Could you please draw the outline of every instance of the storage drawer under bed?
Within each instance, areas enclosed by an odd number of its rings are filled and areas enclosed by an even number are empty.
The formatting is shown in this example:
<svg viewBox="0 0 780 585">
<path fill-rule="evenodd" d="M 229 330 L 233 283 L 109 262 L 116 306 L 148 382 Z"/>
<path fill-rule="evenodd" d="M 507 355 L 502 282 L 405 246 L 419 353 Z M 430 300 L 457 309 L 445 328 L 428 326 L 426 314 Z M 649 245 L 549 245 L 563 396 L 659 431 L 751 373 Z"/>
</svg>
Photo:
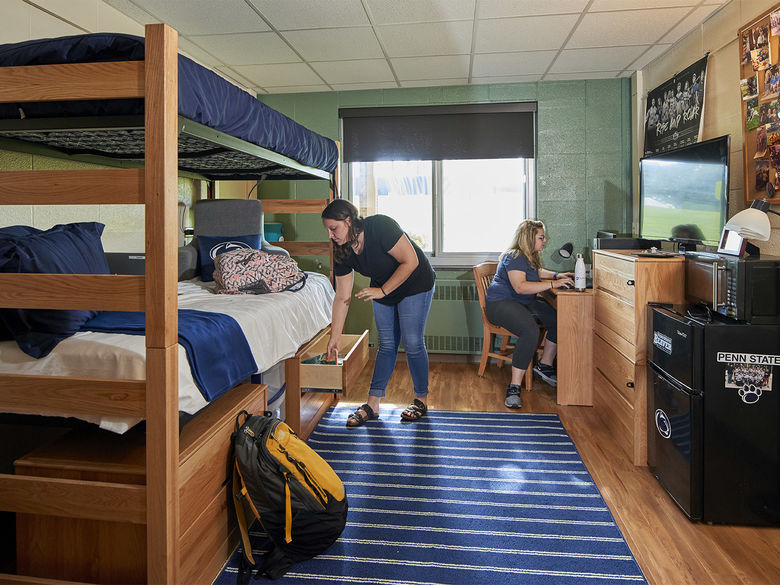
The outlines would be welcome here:
<svg viewBox="0 0 780 585">
<path fill-rule="evenodd" d="M 361 372 L 368 359 L 368 329 L 359 335 L 345 334 L 341 336 L 338 351 L 340 364 L 326 364 L 304 363 L 308 359 L 315 357 L 326 352 L 328 343 L 330 338 L 329 331 L 323 332 L 313 339 L 303 350 L 301 354 L 300 373 L 300 383 L 302 392 L 313 391 L 331 391 L 335 393 L 345 393 Z"/>
</svg>

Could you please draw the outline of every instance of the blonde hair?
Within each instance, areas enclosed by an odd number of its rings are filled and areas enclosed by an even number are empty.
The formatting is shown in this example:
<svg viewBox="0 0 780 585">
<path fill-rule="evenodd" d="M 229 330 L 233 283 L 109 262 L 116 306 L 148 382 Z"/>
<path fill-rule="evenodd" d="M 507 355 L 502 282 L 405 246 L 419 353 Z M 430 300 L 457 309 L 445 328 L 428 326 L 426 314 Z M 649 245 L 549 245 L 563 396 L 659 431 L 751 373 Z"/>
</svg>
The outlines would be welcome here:
<svg viewBox="0 0 780 585">
<path fill-rule="evenodd" d="M 531 267 L 538 270 L 541 266 L 541 257 L 539 252 L 534 250 L 536 234 L 537 229 L 545 230 L 545 226 L 543 222 L 530 219 L 526 219 L 518 225 L 509 248 L 501 255 L 501 258 L 506 255 L 516 258 L 521 254 L 527 258 Z"/>
</svg>

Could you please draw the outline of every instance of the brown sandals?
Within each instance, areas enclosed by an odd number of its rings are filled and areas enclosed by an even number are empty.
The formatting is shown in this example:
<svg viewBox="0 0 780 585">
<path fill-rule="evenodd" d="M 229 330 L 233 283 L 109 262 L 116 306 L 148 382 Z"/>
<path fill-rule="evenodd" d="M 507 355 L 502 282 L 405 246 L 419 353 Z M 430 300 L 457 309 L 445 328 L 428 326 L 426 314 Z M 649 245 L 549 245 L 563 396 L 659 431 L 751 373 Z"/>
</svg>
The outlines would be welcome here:
<svg viewBox="0 0 780 585">
<path fill-rule="evenodd" d="M 362 405 L 347 417 L 346 426 L 352 428 L 361 426 L 369 420 L 378 418 L 378 415 L 374 413 L 373 409 L 366 403 Z"/>
<path fill-rule="evenodd" d="M 402 421 L 418 421 L 427 411 L 427 406 L 421 401 L 415 398 L 411 404 L 403 411 L 402 411 L 400 416 Z"/>
</svg>

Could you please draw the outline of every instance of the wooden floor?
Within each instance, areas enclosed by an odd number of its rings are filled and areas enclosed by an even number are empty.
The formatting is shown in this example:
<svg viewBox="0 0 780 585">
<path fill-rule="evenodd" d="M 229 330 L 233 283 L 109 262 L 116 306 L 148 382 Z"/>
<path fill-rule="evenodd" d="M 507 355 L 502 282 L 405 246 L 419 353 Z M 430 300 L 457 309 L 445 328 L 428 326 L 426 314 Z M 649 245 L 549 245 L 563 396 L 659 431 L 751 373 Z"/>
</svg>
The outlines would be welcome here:
<svg viewBox="0 0 780 585">
<path fill-rule="evenodd" d="M 612 441 L 597 412 L 591 407 L 559 406 L 555 403 L 555 390 L 536 378 L 531 392 L 522 391 L 523 412 L 542 413 L 557 413 L 576 446 L 645 575 L 651 585 L 780 585 L 780 528 L 762 528 L 708 525 L 690 522 L 661 487 L 646 467 L 634 467 L 623 450 Z M 514 412 L 503 406 L 505 388 L 509 379 L 509 368 L 489 364 L 483 379 L 476 375 L 477 364 L 438 362 L 431 355 L 429 408 L 445 410 Z M 412 385 L 406 364 L 399 361 L 383 403 L 389 406 L 405 406 L 413 398 Z M 369 361 L 355 387 L 362 389 L 361 394 L 342 397 L 341 404 L 365 402 L 373 364 Z"/>
</svg>

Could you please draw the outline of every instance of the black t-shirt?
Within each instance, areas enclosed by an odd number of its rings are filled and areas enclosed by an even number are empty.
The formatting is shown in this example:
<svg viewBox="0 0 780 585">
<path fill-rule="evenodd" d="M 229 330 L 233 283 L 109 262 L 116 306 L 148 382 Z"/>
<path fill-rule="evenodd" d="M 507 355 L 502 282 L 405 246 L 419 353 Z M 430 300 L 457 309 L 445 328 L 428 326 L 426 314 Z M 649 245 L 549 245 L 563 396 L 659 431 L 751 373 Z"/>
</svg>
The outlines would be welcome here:
<svg viewBox="0 0 780 585">
<path fill-rule="evenodd" d="M 376 299 L 379 303 L 390 305 L 396 304 L 406 297 L 430 290 L 434 286 L 435 273 L 424 253 L 415 242 L 406 235 L 395 220 L 385 215 L 375 215 L 365 218 L 363 223 L 364 235 L 364 247 L 360 254 L 352 254 L 341 263 L 335 262 L 334 269 L 336 276 L 346 275 L 355 270 L 361 274 L 370 278 L 370 287 L 381 287 L 392 275 L 400 264 L 389 252 L 398 242 L 401 237 L 407 237 L 415 250 L 418 260 L 418 265 L 412 274 L 397 288 L 381 299 Z"/>
</svg>

